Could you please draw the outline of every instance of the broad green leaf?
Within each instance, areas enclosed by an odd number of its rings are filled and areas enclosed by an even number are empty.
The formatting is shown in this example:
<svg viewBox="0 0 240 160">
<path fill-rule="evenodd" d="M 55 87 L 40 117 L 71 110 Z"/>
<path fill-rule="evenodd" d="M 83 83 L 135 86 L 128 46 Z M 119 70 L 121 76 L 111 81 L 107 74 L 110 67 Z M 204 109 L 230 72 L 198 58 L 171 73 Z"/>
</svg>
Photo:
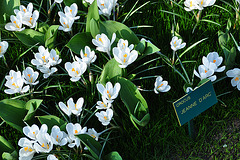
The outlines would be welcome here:
<svg viewBox="0 0 240 160">
<path fill-rule="evenodd" d="M 64 4 L 67 6 L 69 6 L 73 4 L 74 3 L 75 3 L 79 6 L 78 7 L 82 5 L 82 0 L 63 0 Z"/>
<path fill-rule="evenodd" d="M 123 73 L 121 67 L 120 69 L 119 64 L 114 58 L 109 61 L 107 63 L 104 67 L 100 77 L 100 82 L 101 84 L 105 84 L 109 81 L 114 78 L 117 78 L 118 76 L 122 76 Z"/>
<path fill-rule="evenodd" d="M 236 52 L 236 48 L 235 47 L 231 47 L 233 48 L 231 49 L 229 55 L 228 53 L 228 57 L 224 57 L 227 59 L 225 59 L 226 63 L 226 70 L 231 69 L 229 68 L 233 68 L 231 67 L 235 65 Z"/>
<path fill-rule="evenodd" d="M 90 33 L 88 32 L 84 33 L 79 33 L 72 37 L 70 41 L 68 42 L 66 46 L 71 49 L 71 50 L 77 54 L 80 54 L 80 50 L 83 49 L 84 51 L 85 46 L 89 46 L 91 48 L 95 48 L 92 43 L 92 37 Z"/>
<path fill-rule="evenodd" d="M 128 40 L 129 44 L 137 44 L 139 43 L 139 39 L 138 38 L 132 30 L 125 25 L 119 22 L 113 21 L 105 21 L 101 22 L 100 20 L 100 33 L 102 33 L 106 34 L 108 38 L 111 38 L 114 32 L 115 34 L 116 32 L 116 37 L 115 44 L 120 39 Z"/>
<path fill-rule="evenodd" d="M 21 132 L 22 132 L 22 128 L 26 125 L 23 122 L 23 120 L 28 111 L 25 108 L 25 106 L 26 102 L 19 100 L 7 99 L 3 99 L 5 100 L 0 101 L 0 109 L 1 107 L 0 117 L 7 123 Z"/>
<path fill-rule="evenodd" d="M 0 136 L 0 157 L 2 157 L 2 154 L 5 152 L 9 152 L 10 153 L 14 151 L 15 149 L 14 148 L 4 137 Z"/>
<path fill-rule="evenodd" d="M 52 25 L 52 27 L 51 25 L 45 34 L 44 40 L 45 42 L 45 47 L 50 48 L 48 49 L 52 49 L 54 48 L 57 36 L 58 29 L 59 25 Z"/>
<path fill-rule="evenodd" d="M 44 34 L 48 31 L 49 27 L 50 26 L 46 23 L 39 23 L 38 31 Z"/>
<path fill-rule="evenodd" d="M 26 29 L 20 32 L 15 32 L 16 35 L 19 40 L 26 45 L 31 46 L 37 44 L 35 43 L 39 43 L 39 45 L 43 45 L 45 44 L 44 41 L 44 34 L 34 30 L 30 29 Z"/>
<path fill-rule="evenodd" d="M 99 24 L 95 19 L 91 19 L 90 24 L 90 30 L 92 37 L 94 37 L 98 34 L 100 34 L 99 25 Z"/>
<path fill-rule="evenodd" d="M 161 50 L 153 44 L 148 42 L 146 42 L 146 47 L 144 51 L 144 54 L 148 55 L 149 54 L 155 53 L 156 52 Z"/>
<path fill-rule="evenodd" d="M 114 151 L 110 153 L 105 156 L 104 155 L 104 160 L 122 160 L 122 157 L 120 156 L 118 152 Z"/>
<path fill-rule="evenodd" d="M 94 158 L 99 159 L 101 159 L 100 154 L 102 147 L 102 145 L 100 143 L 90 136 L 86 134 L 79 134 L 81 135 L 77 135 L 77 136 L 80 140 L 88 149 Z"/>
<path fill-rule="evenodd" d="M 208 79 L 207 78 L 202 80 L 197 84 L 197 88 L 198 87 L 203 84 L 207 82 L 208 81 L 210 80 Z"/>
<path fill-rule="evenodd" d="M 146 47 L 146 42 L 144 41 L 140 41 L 135 48 L 135 50 L 140 51 L 138 52 L 143 53 Z"/>
<path fill-rule="evenodd" d="M 36 111 L 42 102 L 42 100 L 36 99 L 32 99 L 28 101 L 25 105 L 25 107 L 28 111 L 27 115 L 25 116 L 24 121 L 26 121 L 29 125 L 31 122 L 31 121 L 33 118 Z"/>
<path fill-rule="evenodd" d="M 7 152 L 4 152 L 2 155 L 3 160 L 17 160 L 18 158 L 18 154 L 16 150 L 11 153 L 11 154 Z"/>
<path fill-rule="evenodd" d="M 61 130 L 65 130 L 66 128 L 67 122 L 64 121 L 58 117 L 53 115 L 46 115 L 44 116 L 39 116 L 37 117 L 39 120 L 41 124 L 45 124 L 47 125 L 49 130 L 55 125 L 59 126 Z"/>
<path fill-rule="evenodd" d="M 1 24 L 5 23 L 4 20 L 6 19 L 8 22 L 9 20 L 10 15 L 15 15 L 14 13 L 14 9 L 19 9 L 20 4 L 20 0 L 1 0 L 0 3 L 0 22 Z"/>
<path fill-rule="evenodd" d="M 91 20 L 93 19 L 97 21 L 99 21 L 100 17 L 99 16 L 99 12 L 97 4 L 97 0 L 93 0 L 95 1 L 90 5 L 88 12 L 86 26 L 86 32 L 91 32 L 91 26 L 90 28 L 91 24 Z"/>
<path fill-rule="evenodd" d="M 141 126 L 145 126 L 149 121 L 150 119 L 147 102 L 146 101 L 141 94 L 135 85 L 130 81 L 124 78 L 120 77 L 119 77 L 117 81 L 120 83 L 121 87 L 120 92 L 120 96 L 123 102 L 127 108 L 129 112 L 129 114 L 134 121 L 136 123 Z"/>
</svg>

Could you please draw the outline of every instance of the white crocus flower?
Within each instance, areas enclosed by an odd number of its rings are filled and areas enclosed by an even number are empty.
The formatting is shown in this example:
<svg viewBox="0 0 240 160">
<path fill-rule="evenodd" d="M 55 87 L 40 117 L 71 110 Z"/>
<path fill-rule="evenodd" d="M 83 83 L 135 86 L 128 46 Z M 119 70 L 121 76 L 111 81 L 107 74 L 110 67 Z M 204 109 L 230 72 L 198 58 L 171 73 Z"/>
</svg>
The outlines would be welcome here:
<svg viewBox="0 0 240 160">
<path fill-rule="evenodd" d="M 63 0 L 54 0 L 54 3 L 59 3 L 59 4 L 63 2 Z"/>
<path fill-rule="evenodd" d="M 87 127 L 82 128 L 80 124 L 78 123 L 75 124 L 69 123 L 66 125 L 66 129 L 68 133 L 69 138 L 69 142 L 68 146 L 71 148 L 73 148 L 75 146 L 79 147 L 80 145 L 80 139 L 76 137 L 75 136 L 75 135 L 84 134 L 86 133 L 87 129 Z"/>
<path fill-rule="evenodd" d="M 63 102 L 59 102 L 59 106 L 62 111 L 67 115 L 68 115 L 70 118 L 72 111 L 73 110 L 75 109 L 75 105 L 72 98 L 70 98 L 67 102 L 67 107 Z"/>
<path fill-rule="evenodd" d="M 201 10 L 201 6 L 200 8 L 198 0 L 186 0 L 184 3 L 185 7 L 183 8 L 187 11 L 191 11 L 195 9 Z"/>
<path fill-rule="evenodd" d="M 186 45 L 186 43 L 182 43 L 182 39 L 178 39 L 178 37 L 174 36 L 171 41 L 170 43 L 171 47 L 172 50 L 175 51 L 176 51 L 185 47 Z"/>
<path fill-rule="evenodd" d="M 163 78 L 160 76 L 159 75 L 156 79 L 154 86 L 154 91 L 157 95 L 159 92 L 168 92 L 171 88 L 168 84 L 168 82 L 167 81 L 163 81 Z"/>
<path fill-rule="evenodd" d="M 233 78 L 231 81 L 231 83 L 233 87 L 237 86 L 237 88 L 240 92 L 240 69 L 239 68 L 235 68 L 231 70 L 228 70 L 226 73 L 227 76 Z"/>
<path fill-rule="evenodd" d="M 7 50 L 8 46 L 9 46 L 7 41 L 3 41 L 1 42 L 0 43 L 0 58 L 4 56 L 4 54 Z"/>
<path fill-rule="evenodd" d="M 116 83 L 114 86 L 114 88 L 111 82 L 107 82 L 106 85 L 106 87 L 105 87 L 101 84 L 97 84 L 97 90 L 100 92 L 103 97 L 103 99 L 106 98 L 106 102 L 111 103 L 113 102 L 115 98 L 117 98 L 118 95 L 120 90 L 120 83 Z"/>
<path fill-rule="evenodd" d="M 27 15 L 23 17 L 23 24 L 24 24 L 30 27 L 30 28 L 34 28 L 36 25 L 36 23 L 39 17 L 39 12 L 36 10 L 35 10 L 32 15 Z"/>
<path fill-rule="evenodd" d="M 34 147 L 37 153 L 41 152 L 42 154 L 42 152 L 45 153 L 49 153 L 53 148 L 53 143 L 51 139 L 51 137 L 47 132 L 48 128 L 46 124 L 43 124 L 40 129 L 39 132 L 36 137 L 37 141 L 37 143 L 34 143 Z"/>
<path fill-rule="evenodd" d="M 14 70 L 10 70 L 9 75 L 5 76 L 5 77 L 7 80 L 8 81 L 14 80 L 21 79 L 22 76 L 20 71 L 15 72 Z"/>
<path fill-rule="evenodd" d="M 132 43 L 129 47 L 128 44 L 128 40 L 126 40 L 120 39 L 117 44 L 117 48 L 118 48 L 122 51 L 123 51 L 127 48 L 129 48 L 130 52 L 134 47 L 134 46 Z"/>
<path fill-rule="evenodd" d="M 43 73 L 43 77 L 46 79 L 51 75 L 56 72 L 57 72 L 57 68 L 55 67 L 50 68 L 50 67 L 45 65 L 43 66 L 39 66 L 38 69 Z"/>
<path fill-rule="evenodd" d="M 100 16 L 102 14 L 107 17 L 109 18 L 113 9 L 115 8 L 117 1 L 118 0 L 97 0 L 97 3 L 99 8 L 99 12 Z"/>
<path fill-rule="evenodd" d="M 198 73 L 194 68 L 194 75 L 198 77 L 202 80 L 207 78 L 211 80 L 211 81 L 215 81 L 217 77 L 215 77 L 217 76 L 212 74 L 214 74 L 214 70 L 206 67 L 205 65 L 200 65 L 198 68 Z"/>
<path fill-rule="evenodd" d="M 9 88 L 10 89 L 6 89 L 3 91 L 7 94 L 23 93 L 27 92 L 29 89 L 30 88 L 29 85 L 23 87 L 24 83 L 23 79 L 21 78 L 17 78 L 19 79 L 14 79 L 10 80 L 5 83 L 5 86 Z"/>
<path fill-rule="evenodd" d="M 97 104 L 96 108 L 99 109 L 108 109 L 112 106 L 110 102 L 109 104 L 105 97 L 102 97 L 102 101 L 98 101 Z"/>
<path fill-rule="evenodd" d="M 62 26 L 59 26 L 58 30 L 63 30 L 64 32 L 68 32 L 72 30 L 72 26 L 74 22 L 74 19 L 65 15 L 63 12 L 58 12 L 58 14 L 60 17 L 60 19 L 59 20 Z"/>
<path fill-rule="evenodd" d="M 110 52 L 112 43 L 114 42 L 116 38 L 116 34 L 114 32 L 112 36 L 111 43 L 107 36 L 103 33 L 101 34 L 97 34 L 95 38 L 96 39 L 92 39 L 92 43 L 96 46 L 98 47 L 96 48 L 98 51 L 107 53 L 110 58 L 111 58 Z"/>
<path fill-rule="evenodd" d="M 52 127 L 51 133 L 51 137 L 53 144 L 61 146 L 63 146 L 67 144 L 67 134 L 63 131 L 61 131 L 59 127 L 55 125 L 55 126 Z"/>
<path fill-rule="evenodd" d="M 97 57 L 98 56 L 96 56 L 94 51 L 90 51 L 92 50 L 87 46 L 86 45 L 83 53 L 82 49 L 80 52 L 81 60 L 87 64 L 89 67 L 90 63 L 96 62 L 95 61 Z M 76 59 L 79 59 L 77 56 Z"/>
<path fill-rule="evenodd" d="M 21 31 L 25 29 L 25 27 L 22 28 L 22 17 L 20 13 L 15 16 L 11 15 L 10 18 L 11 22 L 10 22 L 5 25 L 5 29 L 9 31 Z"/>
<path fill-rule="evenodd" d="M 30 67 L 27 67 L 23 72 L 23 79 L 25 84 L 35 85 L 39 83 L 40 82 L 35 80 L 38 78 L 39 73 L 37 71 L 33 72 L 35 71 Z"/>
<path fill-rule="evenodd" d="M 25 126 L 23 129 L 23 133 L 29 138 L 33 140 L 37 140 L 36 137 L 39 132 L 39 127 L 37 125 L 33 124 L 30 128 L 30 126 Z"/>
<path fill-rule="evenodd" d="M 208 67 L 209 68 L 213 68 L 214 72 L 220 72 L 224 71 L 226 67 L 224 66 L 223 66 L 219 68 L 218 68 L 221 64 L 223 60 L 223 58 L 219 56 L 217 52 L 210 52 L 207 56 L 207 57 L 204 56 L 202 60 L 204 65 Z"/>
<path fill-rule="evenodd" d="M 112 109 L 108 109 L 105 111 L 98 112 L 95 114 L 98 118 L 98 120 L 103 124 L 101 125 L 107 126 L 110 122 L 113 116 L 113 110 Z"/>
<path fill-rule="evenodd" d="M 75 20 L 79 19 L 80 17 L 81 16 L 76 16 L 78 11 L 78 7 L 76 3 L 73 3 L 70 7 L 66 6 L 64 9 L 65 14 L 66 16 L 74 19 Z"/>
<path fill-rule="evenodd" d="M 53 154 L 49 154 L 47 158 L 47 160 L 58 160 L 58 158 L 54 155 Z"/>
<path fill-rule="evenodd" d="M 69 75 L 70 76 L 71 76 L 70 80 L 73 82 L 74 82 L 78 81 L 81 77 L 81 75 L 85 72 L 87 68 L 87 64 L 83 62 L 80 62 L 80 63 L 76 61 L 72 63 L 68 62 L 65 63 L 65 68 L 67 71 Z"/>
<path fill-rule="evenodd" d="M 34 154 L 36 153 L 35 148 L 34 149 L 33 145 L 35 142 L 36 141 L 31 141 L 25 137 L 23 138 L 22 138 L 18 141 L 18 145 L 21 147 L 22 147 L 19 151 L 19 160 L 26 160 L 30 159 L 29 160 L 33 158 Z"/>
<path fill-rule="evenodd" d="M 204 9 L 204 7 L 212 6 L 216 1 L 217 0 L 198 0 L 198 5 L 200 8 L 200 10 Z"/>
<path fill-rule="evenodd" d="M 25 6 L 21 5 L 20 6 L 19 8 L 20 10 L 21 11 L 26 14 L 28 14 L 26 13 L 32 14 L 33 9 L 33 5 L 34 4 L 30 3 L 27 5 L 27 9 Z M 16 12 L 15 14 L 17 14 Z"/>
<path fill-rule="evenodd" d="M 42 46 L 39 46 L 38 50 L 39 52 L 34 55 L 35 59 L 32 59 L 31 62 L 32 64 L 38 67 L 41 66 L 45 66 L 43 65 L 47 66 L 50 66 L 49 62 L 50 58 L 50 52 L 49 54 L 48 49 L 46 49 Z"/>
<path fill-rule="evenodd" d="M 138 56 L 138 52 L 135 50 L 130 51 L 130 49 L 128 48 L 123 49 L 125 50 L 121 50 L 117 47 L 114 47 L 113 49 L 113 53 L 115 60 L 119 63 L 120 63 L 119 67 L 121 68 L 125 68 L 136 60 Z"/>
<path fill-rule="evenodd" d="M 82 97 L 78 99 L 76 103 L 75 105 L 74 103 L 74 109 L 72 111 L 73 114 L 77 116 L 79 116 L 82 110 L 83 105 L 84 101 L 84 100 Z"/>
<path fill-rule="evenodd" d="M 54 49 L 51 49 L 50 54 L 50 62 L 49 62 L 51 66 L 53 66 L 57 65 L 61 63 L 62 59 L 59 59 L 59 56 Z"/>
<path fill-rule="evenodd" d="M 88 128 L 87 134 L 93 138 L 94 138 L 97 142 L 100 134 L 101 133 L 97 133 L 94 128 L 90 128 L 89 130 Z"/>
</svg>

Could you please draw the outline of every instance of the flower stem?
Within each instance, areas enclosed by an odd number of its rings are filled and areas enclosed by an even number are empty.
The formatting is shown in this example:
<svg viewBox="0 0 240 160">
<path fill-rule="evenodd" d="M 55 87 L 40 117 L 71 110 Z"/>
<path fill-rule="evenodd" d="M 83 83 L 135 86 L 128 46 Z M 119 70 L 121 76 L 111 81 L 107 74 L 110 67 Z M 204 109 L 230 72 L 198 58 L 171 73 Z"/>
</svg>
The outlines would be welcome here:
<svg viewBox="0 0 240 160">
<path fill-rule="evenodd" d="M 3 58 L 4 64 L 5 64 L 8 69 L 9 67 L 6 61 L 5 56 L 3 56 Z"/>
</svg>

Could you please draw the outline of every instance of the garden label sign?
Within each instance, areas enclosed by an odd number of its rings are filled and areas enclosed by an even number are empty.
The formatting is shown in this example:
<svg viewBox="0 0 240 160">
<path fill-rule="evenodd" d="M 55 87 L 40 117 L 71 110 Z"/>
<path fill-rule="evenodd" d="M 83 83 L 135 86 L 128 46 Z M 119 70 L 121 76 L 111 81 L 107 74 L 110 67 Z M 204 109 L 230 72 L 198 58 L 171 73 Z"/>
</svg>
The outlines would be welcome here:
<svg viewBox="0 0 240 160">
<path fill-rule="evenodd" d="M 217 103 L 217 100 L 213 86 L 210 80 L 209 80 L 193 91 L 188 94 L 187 94 L 178 100 L 173 103 L 173 106 L 175 110 L 180 126 L 181 126 L 209 108 L 213 105 Z"/>
</svg>

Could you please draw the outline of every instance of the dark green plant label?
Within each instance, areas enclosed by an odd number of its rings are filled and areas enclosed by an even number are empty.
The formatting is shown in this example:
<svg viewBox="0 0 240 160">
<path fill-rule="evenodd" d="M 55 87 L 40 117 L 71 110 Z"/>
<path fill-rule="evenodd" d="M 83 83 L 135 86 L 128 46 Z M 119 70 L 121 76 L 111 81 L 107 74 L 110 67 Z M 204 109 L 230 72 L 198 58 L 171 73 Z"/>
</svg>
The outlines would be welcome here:
<svg viewBox="0 0 240 160">
<path fill-rule="evenodd" d="M 212 106 L 217 103 L 217 98 L 212 84 L 210 80 L 205 83 L 201 85 L 196 89 L 188 94 L 187 94 L 178 100 L 173 103 L 173 106 L 175 110 L 180 126 L 181 126 L 192 119 Z"/>
</svg>

